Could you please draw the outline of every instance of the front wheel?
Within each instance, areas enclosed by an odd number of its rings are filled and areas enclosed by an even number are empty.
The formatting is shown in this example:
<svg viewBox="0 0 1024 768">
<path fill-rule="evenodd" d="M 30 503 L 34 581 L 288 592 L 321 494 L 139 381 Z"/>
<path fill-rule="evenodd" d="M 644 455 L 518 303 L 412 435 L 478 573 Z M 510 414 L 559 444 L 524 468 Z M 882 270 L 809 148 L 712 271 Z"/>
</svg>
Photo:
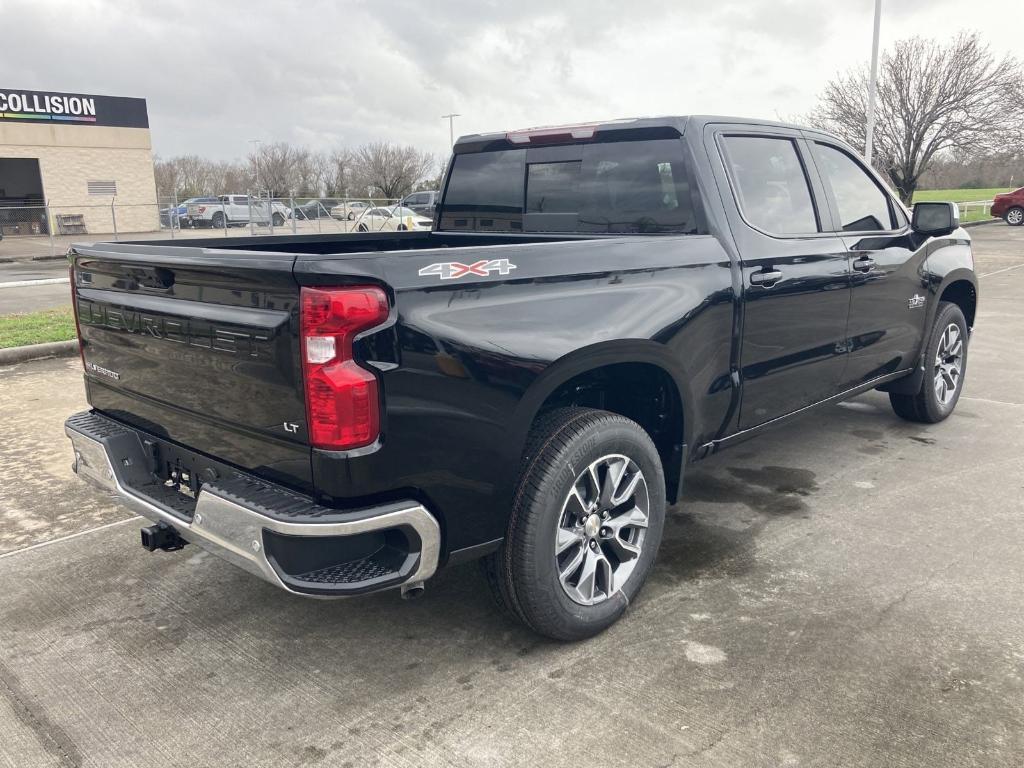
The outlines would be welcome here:
<svg viewBox="0 0 1024 768">
<path fill-rule="evenodd" d="M 274 213 L 272 217 L 272 222 L 275 227 L 280 227 L 284 225 L 285 221 L 284 216 L 279 213 Z"/>
<path fill-rule="evenodd" d="M 538 633 L 557 640 L 578 640 L 596 635 L 618 620 L 639 592 L 651 571 L 661 539 L 665 515 L 665 481 L 659 454 L 647 433 L 637 423 L 617 414 L 585 408 L 565 408 L 543 415 L 530 433 L 505 541 L 499 551 L 484 559 L 483 569 L 497 602 Z"/>
<path fill-rule="evenodd" d="M 1021 226 L 1024 222 L 1024 208 L 1018 207 L 1013 207 L 1006 212 L 1005 217 L 1006 222 L 1011 226 Z"/>
<path fill-rule="evenodd" d="M 958 305 L 941 301 L 928 339 L 924 357 L 925 372 L 920 391 L 914 394 L 889 393 L 890 401 L 896 414 L 905 420 L 922 423 L 936 423 L 945 419 L 953 412 L 962 391 L 966 369 L 968 344 L 968 331 L 965 318 Z"/>
</svg>

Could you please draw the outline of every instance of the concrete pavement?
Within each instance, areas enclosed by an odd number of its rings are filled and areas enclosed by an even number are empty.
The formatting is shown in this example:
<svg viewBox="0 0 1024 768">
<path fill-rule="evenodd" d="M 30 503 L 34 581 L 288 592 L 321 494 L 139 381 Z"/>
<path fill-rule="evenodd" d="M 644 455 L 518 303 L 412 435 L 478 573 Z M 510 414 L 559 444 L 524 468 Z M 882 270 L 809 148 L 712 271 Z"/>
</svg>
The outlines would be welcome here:
<svg viewBox="0 0 1024 768">
<path fill-rule="evenodd" d="M 473 565 L 441 572 L 417 602 L 403 603 L 394 592 L 337 603 L 289 597 L 191 546 L 175 554 L 146 554 L 138 545 L 138 524 L 107 499 L 74 479 L 61 422 L 83 404 L 78 359 L 41 361 L 0 369 L 0 408 L 5 420 L 0 475 L 0 765 L 19 766 L 578 766 L 584 763 L 640 766 L 1020 766 L 1024 759 L 1024 388 L 1024 229 L 992 226 L 974 230 L 981 285 L 979 320 L 970 349 L 966 391 L 953 418 L 930 428 L 898 421 L 881 393 L 869 393 L 714 457 L 688 476 L 685 500 L 671 511 L 654 576 L 623 621 L 598 638 L 572 646 L 543 642 L 496 612 Z"/>
</svg>

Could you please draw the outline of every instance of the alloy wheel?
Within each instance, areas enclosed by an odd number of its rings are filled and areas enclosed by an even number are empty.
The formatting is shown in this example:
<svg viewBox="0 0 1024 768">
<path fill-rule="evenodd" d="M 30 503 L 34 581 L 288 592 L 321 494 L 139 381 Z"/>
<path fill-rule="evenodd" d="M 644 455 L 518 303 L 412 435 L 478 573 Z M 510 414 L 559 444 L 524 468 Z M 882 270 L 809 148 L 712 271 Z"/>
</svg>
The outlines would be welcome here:
<svg viewBox="0 0 1024 768">
<path fill-rule="evenodd" d="M 1006 218 L 1008 223 L 1012 225 L 1020 225 L 1024 219 L 1024 209 L 1014 208 L 1008 212 Z"/>
<path fill-rule="evenodd" d="M 554 552 L 560 584 L 569 598 L 582 605 L 595 605 L 605 601 L 620 591 L 635 568 L 642 551 L 648 525 L 650 502 L 646 481 L 642 472 L 635 462 L 623 455 L 613 454 L 598 458 L 578 475 L 562 506 L 557 528 Z"/>
<path fill-rule="evenodd" d="M 936 397 L 943 406 L 948 405 L 956 395 L 962 377 L 964 354 L 963 336 L 959 325 L 951 323 L 945 329 L 940 340 L 936 353 L 934 383 Z"/>
</svg>

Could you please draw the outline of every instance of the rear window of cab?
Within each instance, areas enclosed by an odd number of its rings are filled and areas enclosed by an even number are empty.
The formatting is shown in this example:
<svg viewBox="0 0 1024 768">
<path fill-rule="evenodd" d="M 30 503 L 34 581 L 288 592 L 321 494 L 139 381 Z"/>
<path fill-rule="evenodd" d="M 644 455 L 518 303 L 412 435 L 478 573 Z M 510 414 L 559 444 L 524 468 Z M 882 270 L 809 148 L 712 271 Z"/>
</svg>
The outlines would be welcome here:
<svg viewBox="0 0 1024 768">
<path fill-rule="evenodd" d="M 698 227 L 682 145 L 679 139 L 667 139 L 508 149 L 456 155 L 442 207 L 439 230 L 506 232 L 639 234 L 697 234 Z"/>
</svg>

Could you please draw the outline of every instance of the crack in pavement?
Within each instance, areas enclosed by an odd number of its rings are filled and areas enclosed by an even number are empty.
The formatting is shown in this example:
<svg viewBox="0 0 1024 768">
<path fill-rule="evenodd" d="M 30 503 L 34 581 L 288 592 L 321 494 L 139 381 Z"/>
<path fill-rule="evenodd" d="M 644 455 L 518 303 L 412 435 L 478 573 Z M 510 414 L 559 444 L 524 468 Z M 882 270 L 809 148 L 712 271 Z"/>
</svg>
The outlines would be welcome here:
<svg viewBox="0 0 1024 768">
<path fill-rule="evenodd" d="M 25 692 L 17 679 L 0 660 L 0 695 L 9 701 L 16 717 L 38 737 L 41 746 L 50 754 L 59 759 L 61 765 L 70 768 L 80 768 L 83 762 L 82 755 L 76 744 L 60 726 L 49 718 L 42 706 L 37 703 Z"/>
</svg>

